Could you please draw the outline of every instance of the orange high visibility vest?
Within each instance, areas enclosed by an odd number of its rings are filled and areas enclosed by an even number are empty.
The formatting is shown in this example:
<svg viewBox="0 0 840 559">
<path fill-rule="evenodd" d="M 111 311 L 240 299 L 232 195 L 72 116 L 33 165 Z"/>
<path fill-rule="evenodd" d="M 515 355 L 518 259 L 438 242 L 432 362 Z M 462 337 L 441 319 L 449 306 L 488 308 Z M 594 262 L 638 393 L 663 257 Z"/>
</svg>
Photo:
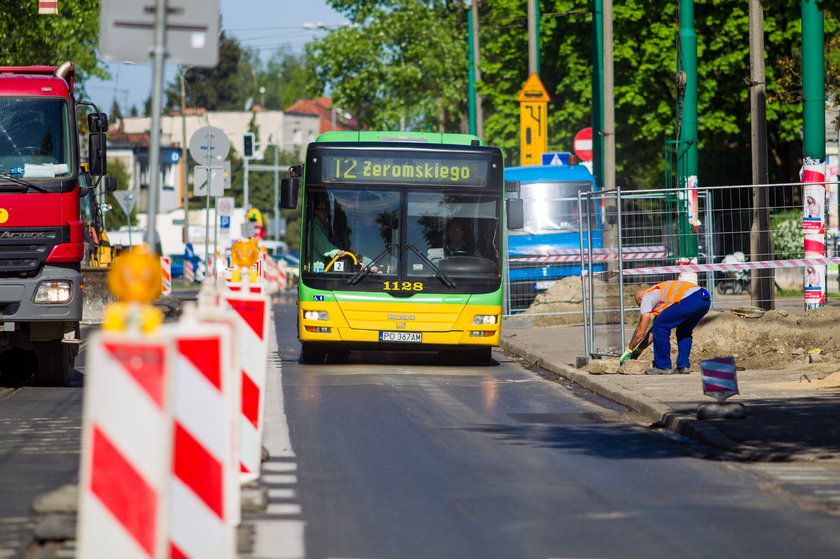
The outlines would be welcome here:
<svg viewBox="0 0 840 559">
<path fill-rule="evenodd" d="M 656 316 L 670 306 L 680 301 L 685 293 L 691 288 L 699 286 L 691 282 L 675 280 L 671 280 L 660 283 L 646 290 L 645 294 L 658 289 L 660 292 L 660 301 L 654 308 L 651 314 Z"/>
</svg>

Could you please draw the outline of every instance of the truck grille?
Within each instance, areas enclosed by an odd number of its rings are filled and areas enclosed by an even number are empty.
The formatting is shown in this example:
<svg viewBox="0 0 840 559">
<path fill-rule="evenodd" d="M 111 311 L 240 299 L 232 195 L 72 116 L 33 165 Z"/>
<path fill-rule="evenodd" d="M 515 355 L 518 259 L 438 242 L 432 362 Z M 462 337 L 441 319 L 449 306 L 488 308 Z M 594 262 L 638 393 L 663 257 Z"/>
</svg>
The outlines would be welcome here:
<svg viewBox="0 0 840 559">
<path fill-rule="evenodd" d="M 37 272 L 56 245 L 65 242 L 69 239 L 69 228 L 18 228 L 12 229 L 0 228 L 0 277 L 31 275 Z"/>
</svg>

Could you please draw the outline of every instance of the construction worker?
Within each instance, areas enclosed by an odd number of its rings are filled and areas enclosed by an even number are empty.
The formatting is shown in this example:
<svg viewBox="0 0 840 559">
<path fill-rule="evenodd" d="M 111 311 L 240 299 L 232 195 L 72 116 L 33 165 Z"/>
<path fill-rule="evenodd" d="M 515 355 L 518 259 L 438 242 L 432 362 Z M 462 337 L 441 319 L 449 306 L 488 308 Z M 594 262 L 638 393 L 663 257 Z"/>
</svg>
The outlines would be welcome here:
<svg viewBox="0 0 840 559">
<path fill-rule="evenodd" d="M 689 359 L 692 345 L 692 332 L 702 317 L 706 315 L 710 307 L 710 295 L 707 290 L 691 282 L 675 280 L 662 282 L 647 289 L 643 288 L 636 291 L 635 300 L 640 309 L 640 318 L 629 344 L 629 348 L 621 357 L 620 362 L 635 356 L 652 341 L 654 354 L 653 367 L 646 369 L 645 374 L 653 375 L 678 374 L 687 374 L 691 371 Z M 670 338 L 672 329 L 676 329 L 678 355 L 676 362 L 676 370 L 672 368 Z M 653 324 L 647 332 L 652 319 Z"/>
</svg>

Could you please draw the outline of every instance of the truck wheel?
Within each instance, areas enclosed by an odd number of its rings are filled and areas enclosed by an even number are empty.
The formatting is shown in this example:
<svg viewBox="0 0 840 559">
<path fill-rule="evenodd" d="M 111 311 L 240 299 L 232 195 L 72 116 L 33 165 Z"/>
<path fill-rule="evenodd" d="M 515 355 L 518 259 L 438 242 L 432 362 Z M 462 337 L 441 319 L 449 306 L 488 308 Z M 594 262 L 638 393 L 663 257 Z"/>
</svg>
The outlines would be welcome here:
<svg viewBox="0 0 840 559">
<path fill-rule="evenodd" d="M 37 365 L 36 381 L 43 386 L 68 386 L 73 377 L 76 348 L 70 344 L 65 344 L 60 340 L 52 340 L 47 342 L 38 342 L 36 351 Z"/>
</svg>

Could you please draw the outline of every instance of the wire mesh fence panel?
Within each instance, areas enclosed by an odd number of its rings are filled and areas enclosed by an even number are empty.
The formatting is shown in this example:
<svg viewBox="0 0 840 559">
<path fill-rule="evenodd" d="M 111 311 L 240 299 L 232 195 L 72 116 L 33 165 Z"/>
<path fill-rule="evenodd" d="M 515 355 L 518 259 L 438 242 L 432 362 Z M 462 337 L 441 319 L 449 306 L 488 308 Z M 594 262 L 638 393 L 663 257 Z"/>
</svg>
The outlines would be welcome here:
<svg viewBox="0 0 840 559">
<path fill-rule="evenodd" d="M 804 257 L 805 235 L 810 230 L 828 231 L 825 257 L 838 257 L 836 223 L 826 228 L 823 214 L 811 219 L 818 225 L 808 223 L 808 199 L 800 183 L 774 185 L 712 187 L 697 190 L 695 200 L 686 189 L 597 193 L 581 195 L 606 211 L 600 241 L 603 250 L 583 251 L 586 350 L 592 357 L 620 354 L 639 316 L 633 296 L 638 289 L 673 279 L 685 279 L 706 287 L 713 296 L 713 310 L 726 310 L 744 314 L 774 309 L 796 313 L 805 309 L 809 290 L 822 288 L 826 305 L 840 304 L 836 259 Z M 592 247 L 596 242 L 590 232 L 582 231 L 586 246 Z"/>
<path fill-rule="evenodd" d="M 525 228 L 518 231 L 509 231 L 505 281 L 506 285 L 508 314 L 514 314 L 528 311 L 530 315 L 567 315 L 570 321 L 582 322 L 582 313 L 580 308 L 581 234 L 588 230 L 594 239 L 596 244 L 600 244 L 601 231 L 599 209 L 593 205 L 583 213 L 595 215 L 595 219 L 581 221 L 578 198 L 563 197 L 546 200 L 540 204 L 526 205 Z M 562 293 L 550 292 L 550 288 L 559 280 L 571 280 L 564 283 Z M 574 303 L 570 307 L 564 303 Z"/>
</svg>

